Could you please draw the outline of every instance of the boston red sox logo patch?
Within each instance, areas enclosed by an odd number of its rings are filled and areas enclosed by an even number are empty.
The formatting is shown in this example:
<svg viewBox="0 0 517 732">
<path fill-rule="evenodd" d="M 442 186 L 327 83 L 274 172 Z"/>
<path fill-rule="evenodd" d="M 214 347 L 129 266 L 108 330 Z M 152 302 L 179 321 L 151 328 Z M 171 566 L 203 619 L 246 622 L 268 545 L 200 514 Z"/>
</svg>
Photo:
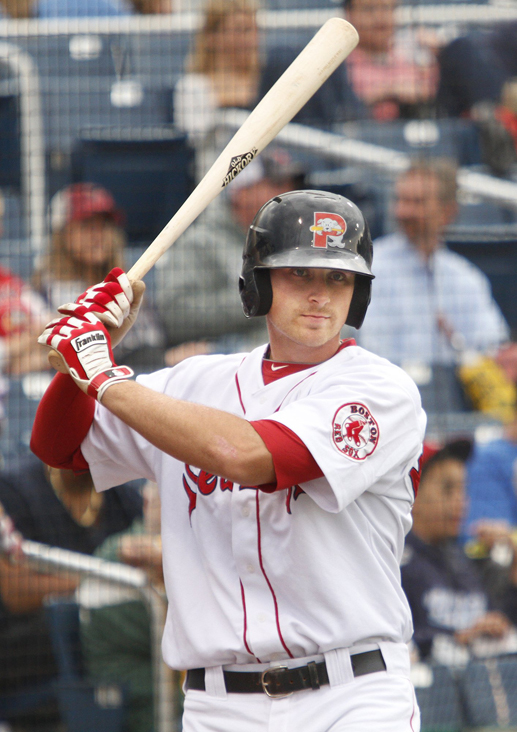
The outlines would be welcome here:
<svg viewBox="0 0 517 732">
<path fill-rule="evenodd" d="M 333 424 L 333 442 L 337 449 L 348 458 L 361 461 L 373 453 L 377 446 L 379 439 L 379 426 L 369 411 L 362 403 L 348 403 L 341 406 L 334 415 Z"/>
</svg>

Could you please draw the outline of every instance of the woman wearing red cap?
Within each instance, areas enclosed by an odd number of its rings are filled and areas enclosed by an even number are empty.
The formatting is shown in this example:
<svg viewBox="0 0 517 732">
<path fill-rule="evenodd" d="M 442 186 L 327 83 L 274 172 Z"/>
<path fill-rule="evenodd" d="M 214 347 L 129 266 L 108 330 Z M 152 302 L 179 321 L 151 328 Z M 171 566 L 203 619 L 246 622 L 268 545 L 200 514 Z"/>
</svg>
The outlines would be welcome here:
<svg viewBox="0 0 517 732">
<path fill-rule="evenodd" d="M 126 238 L 122 225 L 124 217 L 110 192 L 98 184 L 82 182 L 69 185 L 57 193 L 51 201 L 49 214 L 51 234 L 49 250 L 34 273 L 33 283 L 54 311 L 62 302 L 73 302 L 78 292 L 104 279 L 107 273 L 116 267 L 124 267 L 124 257 Z M 124 340 L 125 360 L 131 359 L 132 365 L 162 365 L 163 332 L 160 324 L 149 308 L 144 308 L 142 320 L 130 341 Z"/>
</svg>

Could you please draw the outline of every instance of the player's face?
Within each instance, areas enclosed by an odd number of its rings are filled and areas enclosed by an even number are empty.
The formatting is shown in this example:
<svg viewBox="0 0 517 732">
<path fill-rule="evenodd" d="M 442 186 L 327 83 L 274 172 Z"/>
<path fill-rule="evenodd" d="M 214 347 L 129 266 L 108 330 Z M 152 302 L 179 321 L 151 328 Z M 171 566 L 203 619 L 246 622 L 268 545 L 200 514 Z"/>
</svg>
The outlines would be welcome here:
<svg viewBox="0 0 517 732">
<path fill-rule="evenodd" d="M 426 540 L 432 543 L 458 537 L 466 506 L 465 477 L 465 465 L 460 461 L 452 458 L 440 462 L 430 468 L 421 483 L 414 510 L 415 530 Z"/>
<path fill-rule="evenodd" d="M 271 356 L 274 360 L 303 363 L 318 363 L 331 357 L 336 351 L 339 345 L 340 332 L 347 317 L 354 288 L 355 274 L 341 270 L 306 268 L 283 268 L 270 270 L 273 293 L 273 302 L 267 318 L 271 349 Z"/>
</svg>

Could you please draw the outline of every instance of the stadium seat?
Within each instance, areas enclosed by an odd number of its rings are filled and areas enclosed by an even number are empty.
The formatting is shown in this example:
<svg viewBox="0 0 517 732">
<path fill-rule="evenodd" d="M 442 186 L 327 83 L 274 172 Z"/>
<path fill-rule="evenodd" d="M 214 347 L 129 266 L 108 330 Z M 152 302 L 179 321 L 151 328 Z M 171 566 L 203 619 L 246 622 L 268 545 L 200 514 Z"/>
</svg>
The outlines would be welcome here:
<svg viewBox="0 0 517 732">
<path fill-rule="evenodd" d="M 517 655 L 510 655 L 492 659 L 473 661 L 468 665 L 460 679 L 465 718 L 468 729 L 517 730 Z"/>
<path fill-rule="evenodd" d="M 452 250 L 464 256 L 480 268 L 489 278 L 493 294 L 511 328 L 515 331 L 517 327 L 517 301 L 515 297 L 515 284 L 517 276 L 517 225 L 503 226 L 451 227 L 446 236 L 447 246 Z"/>
<path fill-rule="evenodd" d="M 0 723 L 12 721 L 19 717 L 41 709 L 54 702 L 56 698 L 56 692 L 53 680 L 18 691 L 9 693 L 0 692 Z"/>
<path fill-rule="evenodd" d="M 445 666 L 436 665 L 427 667 L 428 673 L 425 684 L 420 685 L 415 677 L 414 681 L 416 695 L 421 714 L 421 732 L 460 732 L 463 728 L 462 710 L 458 687 L 455 679 L 450 669 Z"/>
<path fill-rule="evenodd" d="M 475 165 L 481 162 L 479 142 L 477 129 L 472 122 L 460 119 L 445 119 L 443 120 L 399 120 L 381 123 L 369 120 L 345 123 L 342 127 L 342 132 L 348 137 L 384 147 L 400 151 L 415 156 L 451 156 L 461 165 Z"/>
<path fill-rule="evenodd" d="M 30 453 L 29 443 L 33 423 L 37 407 L 45 388 L 49 383 L 54 373 L 48 372 L 31 373 L 18 378 L 5 379 L 6 393 L 2 400 L 5 414 L 0 435 L 0 455 L 3 469 L 15 470 L 20 462 Z"/>
<path fill-rule="evenodd" d="M 62 717 L 67 727 L 67 732 L 119 732 L 122 728 L 122 720 L 124 705 L 124 694 L 122 688 L 114 684 L 93 684 L 86 678 L 83 664 L 80 634 L 79 606 L 75 602 L 59 601 L 48 602 L 45 608 L 49 625 L 53 647 L 58 666 L 59 675 L 55 684 Z"/>
<path fill-rule="evenodd" d="M 19 105 L 19 96 L 11 93 L 4 94 L 0 93 L 0 187 L 11 189 L 19 193 L 21 192 L 21 167 Z"/>
<path fill-rule="evenodd" d="M 169 126 L 121 130 L 117 129 L 95 129 L 84 135 L 77 145 L 72 160 L 73 177 L 75 181 L 90 181 L 100 184 L 112 192 L 118 205 L 125 213 L 126 218 L 124 226 L 130 244 L 149 243 L 161 230 L 188 196 L 193 188 L 193 150 L 187 141 L 186 135 Z"/>
</svg>

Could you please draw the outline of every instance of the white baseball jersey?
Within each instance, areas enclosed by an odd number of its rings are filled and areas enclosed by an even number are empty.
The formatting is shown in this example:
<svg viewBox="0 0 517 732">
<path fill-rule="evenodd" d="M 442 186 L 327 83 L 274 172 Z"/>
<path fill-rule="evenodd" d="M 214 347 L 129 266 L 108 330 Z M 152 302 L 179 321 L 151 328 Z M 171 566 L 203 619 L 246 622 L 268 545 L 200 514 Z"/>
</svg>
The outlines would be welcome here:
<svg viewBox="0 0 517 732">
<path fill-rule="evenodd" d="M 265 345 L 247 354 L 193 357 L 173 368 L 137 378 L 142 385 L 174 397 L 225 410 L 248 420 L 273 419 L 287 426 L 306 444 L 325 476 L 272 494 L 205 473 L 162 452 L 98 404 L 94 423 L 81 447 L 99 491 L 141 476 L 157 482 L 161 490 L 164 573 L 169 607 L 163 643 L 164 659 L 174 669 L 240 664 L 256 664 L 288 658 L 302 658 L 332 650 L 382 641 L 407 642 L 412 635 L 411 612 L 401 587 L 399 566 L 405 535 L 410 528 L 413 484 L 426 423 L 417 387 L 401 369 L 353 344 L 324 362 L 264 385 L 261 368 Z"/>
</svg>

